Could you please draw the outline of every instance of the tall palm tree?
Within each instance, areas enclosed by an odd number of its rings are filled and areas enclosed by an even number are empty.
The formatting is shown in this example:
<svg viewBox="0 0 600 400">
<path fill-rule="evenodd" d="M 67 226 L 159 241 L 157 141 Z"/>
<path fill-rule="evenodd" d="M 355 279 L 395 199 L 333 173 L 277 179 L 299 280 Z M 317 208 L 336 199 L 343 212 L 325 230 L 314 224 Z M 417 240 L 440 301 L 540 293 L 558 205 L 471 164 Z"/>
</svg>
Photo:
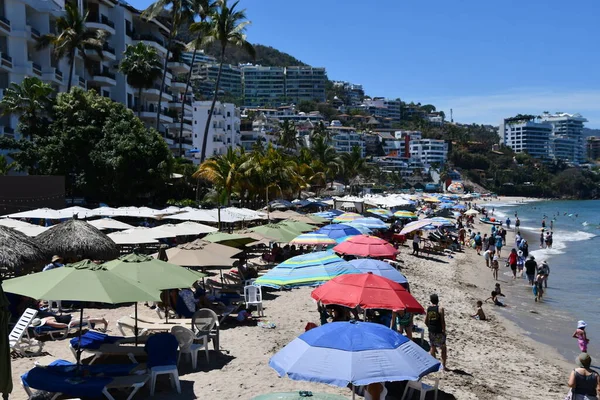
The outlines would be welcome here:
<svg viewBox="0 0 600 400">
<path fill-rule="evenodd" d="M 124 56 L 119 65 L 119 71 L 127 76 L 127 83 L 138 90 L 137 114 L 139 119 L 141 113 L 141 98 L 143 89 L 152 87 L 154 81 L 160 77 L 162 73 L 162 66 L 160 57 L 155 49 L 146 45 L 142 41 L 134 45 L 128 45 L 124 53 Z"/>
<path fill-rule="evenodd" d="M 341 160 L 334 147 L 328 144 L 328 142 L 326 138 L 320 135 L 315 135 L 311 141 L 311 151 L 313 155 L 314 161 L 313 163 L 319 167 L 318 169 L 325 173 L 327 183 L 327 178 L 331 178 L 331 183 L 340 169 Z"/>
<path fill-rule="evenodd" d="M 193 50 L 190 70 L 186 79 L 186 87 L 184 93 L 184 98 L 182 99 L 181 112 L 182 119 L 181 117 L 179 132 L 179 157 L 183 157 L 183 149 L 182 142 L 185 108 L 185 97 L 189 89 L 196 55 L 198 50 L 202 48 L 204 44 L 202 32 L 201 31 L 196 34 L 196 36 L 193 41 L 188 44 L 188 49 L 190 46 Z M 190 7 L 195 17 L 199 18 L 201 23 L 205 23 L 209 15 L 215 11 L 217 5 L 215 1 L 211 0 L 188 0 L 190 3 Z"/>
<path fill-rule="evenodd" d="M 244 159 L 237 150 L 229 147 L 226 154 L 214 157 L 203 162 L 193 176 L 195 179 L 203 178 L 215 185 L 218 192 L 224 192 L 227 205 L 231 205 L 231 196 L 234 189 L 240 182 L 241 165 Z"/>
<path fill-rule="evenodd" d="M 153 3 L 142 13 L 142 17 L 151 20 L 156 18 L 164 14 L 169 14 L 170 18 L 171 28 L 168 35 L 166 48 L 167 52 L 165 59 L 164 58 L 163 73 L 160 88 L 156 120 L 156 130 L 159 131 L 160 121 L 160 116 L 162 113 L 162 96 L 164 91 L 166 76 L 168 69 L 168 64 L 172 50 L 173 40 L 176 36 L 183 22 L 190 23 L 193 21 L 193 13 L 191 10 L 189 0 L 158 0 Z"/>
<path fill-rule="evenodd" d="M 53 46 L 53 52 L 57 59 L 68 57 L 70 67 L 67 90 L 71 90 L 75 59 L 77 52 L 81 56 L 87 69 L 91 70 L 93 66 L 91 59 L 86 55 L 85 50 L 90 49 L 95 51 L 102 60 L 103 58 L 103 46 L 107 36 L 106 32 L 102 30 L 98 30 L 88 29 L 85 23 L 89 13 L 87 12 L 82 16 L 79 12 L 77 6 L 71 3 L 65 3 L 65 14 L 56 20 L 56 26 L 58 31 L 58 35 L 52 33 L 43 35 L 38 39 L 37 48 L 38 50 Z"/>
<path fill-rule="evenodd" d="M 297 135 L 297 131 L 295 126 L 293 122 L 287 120 L 283 122 L 283 123 L 279 132 L 279 142 L 287 151 L 292 152 L 296 150 L 298 142 L 296 135 Z"/>
<path fill-rule="evenodd" d="M 367 167 L 366 160 L 362 157 L 359 145 L 353 147 L 350 153 L 342 153 L 341 158 L 341 165 L 344 179 L 344 183 L 349 184 L 352 192 L 353 183 L 355 183 L 360 176 L 365 174 Z"/>
<path fill-rule="evenodd" d="M 0 103 L 3 106 L 2 115 L 15 114 L 19 114 L 19 119 L 23 127 L 22 132 L 25 136 L 30 136 L 37 133 L 37 126 L 39 119 L 48 113 L 52 103 L 51 96 L 54 91 L 50 84 L 42 82 L 38 77 L 25 77 L 21 84 L 11 83 L 9 87 L 5 90 L 4 95 Z"/>
<path fill-rule="evenodd" d="M 203 161 L 206 155 L 206 150 L 208 137 L 208 133 L 214 109 L 217 99 L 222 70 L 224 62 L 226 49 L 231 46 L 240 47 L 253 57 L 255 57 L 255 48 L 246 40 L 245 29 L 251 23 L 246 18 L 245 10 L 237 10 L 239 0 L 235 1 L 230 7 L 227 0 L 217 0 L 217 8 L 211 13 L 209 22 L 199 22 L 195 23 L 190 26 L 190 32 L 203 35 L 206 43 L 217 42 L 220 48 L 219 68 L 215 85 L 213 97 L 204 132 L 203 141 L 200 160 Z"/>
</svg>

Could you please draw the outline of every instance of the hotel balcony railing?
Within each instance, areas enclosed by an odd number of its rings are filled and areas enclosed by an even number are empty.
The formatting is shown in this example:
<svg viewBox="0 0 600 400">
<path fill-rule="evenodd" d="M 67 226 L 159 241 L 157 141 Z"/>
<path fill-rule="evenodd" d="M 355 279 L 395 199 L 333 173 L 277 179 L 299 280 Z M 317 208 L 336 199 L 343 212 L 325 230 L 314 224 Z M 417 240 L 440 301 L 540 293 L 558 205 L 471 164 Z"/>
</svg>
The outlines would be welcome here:
<svg viewBox="0 0 600 400">
<path fill-rule="evenodd" d="M 40 38 L 41 34 L 40 31 L 32 27 L 31 30 L 31 36 L 35 39 Z"/>
<path fill-rule="evenodd" d="M 114 29 L 115 25 L 113 21 L 109 20 L 106 16 L 101 14 L 99 15 L 95 13 L 90 13 L 87 18 L 87 22 L 89 22 L 100 23 L 108 26 Z"/>
<path fill-rule="evenodd" d="M 32 62 L 32 64 L 33 72 L 41 76 L 42 74 L 42 69 L 41 65 L 40 65 L 36 63 Z"/>
<path fill-rule="evenodd" d="M 157 43 L 164 47 L 165 45 L 163 41 L 159 38 L 153 35 L 149 34 L 141 34 L 143 35 L 138 34 L 134 34 L 133 40 L 140 40 L 156 42 Z"/>
<path fill-rule="evenodd" d="M 10 31 L 11 31 L 11 22 L 6 17 L 2 16 L 0 16 L 0 26 L 2 26 L 5 30 Z"/>
<path fill-rule="evenodd" d="M 114 48 L 110 46 L 106 43 L 103 46 L 103 51 L 106 51 L 114 55 L 116 52 L 115 48 Z"/>
<path fill-rule="evenodd" d="M 99 69 L 94 71 L 94 76 L 100 76 L 107 77 L 114 80 L 116 79 L 116 75 L 113 73 L 109 72 L 107 68 L 100 70 Z"/>
<path fill-rule="evenodd" d="M 80 86 L 85 88 L 86 84 L 86 82 L 85 78 L 81 77 L 79 77 L 79 84 Z"/>
</svg>

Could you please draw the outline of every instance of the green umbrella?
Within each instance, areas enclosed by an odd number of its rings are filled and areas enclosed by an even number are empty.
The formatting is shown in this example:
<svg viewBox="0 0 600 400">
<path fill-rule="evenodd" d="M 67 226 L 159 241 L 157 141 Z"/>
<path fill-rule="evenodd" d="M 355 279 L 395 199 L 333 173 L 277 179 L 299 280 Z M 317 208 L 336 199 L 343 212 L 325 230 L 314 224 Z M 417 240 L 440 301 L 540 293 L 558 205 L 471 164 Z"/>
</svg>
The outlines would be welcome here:
<svg viewBox="0 0 600 400">
<path fill-rule="evenodd" d="M 238 248 L 245 246 L 247 244 L 252 243 L 257 241 L 256 239 L 242 234 L 232 233 L 218 232 L 214 232 L 206 235 L 203 239 L 210 242 Z"/>
<path fill-rule="evenodd" d="M 306 216 L 316 222 L 314 223 L 321 224 L 328 224 L 331 222 L 327 219 L 313 214 L 310 214 Z"/>
<path fill-rule="evenodd" d="M 8 323 L 11 315 L 8 309 L 9 303 L 3 291 L 1 281 L 0 284 L 0 393 L 4 393 L 4 398 L 8 398 L 8 394 L 12 392 L 13 384 L 12 385 L 11 365 L 10 346 L 9 348 L 8 337 L 9 333 L 8 328 Z"/>
<path fill-rule="evenodd" d="M 277 224 L 286 227 L 290 230 L 293 231 L 297 231 L 300 233 L 304 233 L 313 231 L 318 228 L 313 225 L 304 222 L 291 220 L 287 220 L 280 222 Z"/>
<path fill-rule="evenodd" d="M 132 253 L 102 264 L 102 266 L 116 274 L 131 280 L 139 282 L 145 286 L 155 288 L 160 290 L 169 289 L 186 288 L 190 287 L 197 281 L 206 276 L 205 274 L 198 272 L 173 264 L 158 260 L 151 256 Z"/>
<path fill-rule="evenodd" d="M 250 228 L 249 230 L 260 234 L 265 237 L 277 242 L 286 243 L 290 242 L 292 240 L 302 232 L 296 231 L 284 225 L 274 224 L 268 224 Z"/>
</svg>

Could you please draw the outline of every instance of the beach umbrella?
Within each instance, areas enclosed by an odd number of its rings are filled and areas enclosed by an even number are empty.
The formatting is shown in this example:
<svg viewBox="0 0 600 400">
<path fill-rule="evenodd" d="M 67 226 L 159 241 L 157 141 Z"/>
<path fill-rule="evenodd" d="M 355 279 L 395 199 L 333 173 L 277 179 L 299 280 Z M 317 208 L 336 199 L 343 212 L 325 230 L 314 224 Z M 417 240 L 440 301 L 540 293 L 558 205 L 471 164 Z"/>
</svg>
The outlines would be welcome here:
<svg viewBox="0 0 600 400">
<path fill-rule="evenodd" d="M 366 227 L 370 229 L 387 229 L 389 228 L 388 224 L 377 218 L 373 217 L 368 217 L 364 218 L 359 218 L 352 221 L 349 224 L 353 226 L 357 225 L 361 225 Z"/>
<path fill-rule="evenodd" d="M 321 225 L 329 222 L 328 220 L 320 217 L 314 216 L 304 215 L 300 215 L 298 216 L 290 217 L 285 221 L 299 222 L 312 225 L 314 230 L 315 229 L 314 225 Z"/>
<path fill-rule="evenodd" d="M 393 213 L 389 210 L 381 208 L 371 208 L 366 210 L 368 212 L 382 217 L 389 218 L 393 216 Z"/>
<path fill-rule="evenodd" d="M 331 220 L 324 217 L 319 216 L 315 214 L 311 214 L 304 216 L 314 222 L 309 222 L 308 220 L 304 221 L 311 224 L 316 224 L 320 225 L 329 223 L 330 221 Z"/>
<path fill-rule="evenodd" d="M 439 206 L 438 204 L 438 209 L 454 208 L 453 207 L 453 203 L 446 202 L 442 202 Z"/>
<path fill-rule="evenodd" d="M 417 219 L 417 215 L 414 212 L 406 210 L 399 210 L 394 213 L 395 218 L 396 217 L 402 219 Z"/>
<path fill-rule="evenodd" d="M 258 286 L 266 286 L 276 288 L 276 289 L 318 285 L 340 275 L 354 273 L 360 273 L 357 269 L 347 262 L 330 251 L 320 251 L 297 256 L 291 258 L 278 265 L 256 280 L 254 284 Z"/>
<path fill-rule="evenodd" d="M 156 244 L 160 242 L 148 232 L 149 228 L 137 227 L 138 228 L 133 228 L 108 234 L 108 237 L 115 243 L 119 245 L 148 244 Z"/>
<path fill-rule="evenodd" d="M 422 201 L 430 203 L 439 203 L 442 201 L 437 198 L 433 197 L 426 197 L 422 199 Z"/>
<path fill-rule="evenodd" d="M 415 221 L 408 224 L 404 226 L 405 227 L 401 230 L 400 234 L 403 235 L 416 231 L 425 229 L 429 229 L 429 227 L 433 227 L 430 220 L 428 219 L 423 219 L 421 220 Z"/>
<path fill-rule="evenodd" d="M 0 281 L 0 393 L 4 394 L 4 398 L 8 400 L 8 396 L 12 391 L 13 387 L 11 371 L 11 352 L 8 340 L 9 332 L 8 326 L 11 314 L 8 308 L 9 306 L 9 302 L 4 293 L 1 280 Z"/>
<path fill-rule="evenodd" d="M 361 234 L 360 230 L 355 227 L 345 224 L 330 224 L 332 225 L 327 225 L 321 228 L 313 233 L 317 233 L 324 234 L 331 238 L 335 239 L 346 236 L 355 235 L 359 235 Z"/>
<path fill-rule="evenodd" d="M 303 233 L 302 231 L 292 230 L 288 226 L 277 224 L 267 224 L 248 229 L 250 231 L 255 232 L 265 237 L 277 242 L 284 243 L 288 243 L 301 233 Z"/>
<path fill-rule="evenodd" d="M 221 267 L 232 266 L 236 256 L 240 255 L 242 251 L 233 247 L 207 241 L 202 239 L 198 239 L 192 242 L 183 244 L 166 250 L 167 255 L 170 263 L 182 266 L 191 267 Z M 152 256 L 157 256 L 157 253 Z"/>
<path fill-rule="evenodd" d="M 433 217 L 428 220 L 430 220 L 432 225 L 437 226 L 454 226 L 455 222 L 447 218 L 437 216 L 439 217 Z"/>
<path fill-rule="evenodd" d="M 288 210 L 284 211 L 277 210 L 269 213 L 269 218 L 272 219 L 287 220 L 285 219 L 300 217 L 304 215 L 292 210 Z"/>
<path fill-rule="evenodd" d="M 61 256 L 66 259 L 73 258 L 80 258 L 98 260 L 110 260 L 119 257 L 119 250 L 117 244 L 95 227 L 84 221 L 76 219 L 72 219 L 61 223 L 50 228 L 36 237 L 35 240 L 45 252 L 49 256 L 56 254 Z"/>
<path fill-rule="evenodd" d="M 364 225 L 360 224 L 358 224 L 353 221 L 354 222 L 349 222 L 347 225 L 351 226 L 357 229 L 360 233 L 361 234 L 365 234 L 367 235 L 372 233 L 372 230 L 368 227 Z"/>
<path fill-rule="evenodd" d="M 150 228 L 149 229 L 150 237 L 161 238 L 183 236 L 195 236 L 206 233 L 217 232 L 218 229 L 210 226 L 190 221 L 187 221 L 176 224 L 165 224 Z"/>
<path fill-rule="evenodd" d="M 317 382 L 341 387 L 365 385 L 373 383 L 393 381 L 417 381 L 427 374 L 441 370 L 441 363 L 411 340 L 381 324 L 352 321 L 329 323 L 310 330 L 299 336 L 274 355 L 269 362 L 269 366 L 275 370 L 280 377 L 287 376 L 294 380 Z"/>
<path fill-rule="evenodd" d="M 350 235 L 348 236 L 344 236 L 336 238 L 335 237 L 336 244 L 342 243 L 343 242 L 347 240 L 356 235 Z"/>
<path fill-rule="evenodd" d="M 134 226 L 111 218 L 103 218 L 96 220 L 88 221 L 89 224 L 95 227 L 100 230 L 105 230 L 109 229 L 114 230 L 124 230 L 134 228 Z"/>
<path fill-rule="evenodd" d="M 412 295 L 403 287 L 398 283 L 384 277 L 368 272 L 370 273 L 351 274 L 335 277 L 318 288 L 312 291 L 311 296 L 312 298 L 325 304 L 334 304 L 352 308 L 360 307 L 364 309 L 404 310 L 411 313 L 424 314 L 424 309 Z"/>
<path fill-rule="evenodd" d="M 306 233 L 298 236 L 291 241 L 290 244 L 299 245 L 322 245 L 326 246 L 337 243 L 335 239 L 329 238 L 327 235 L 315 233 Z"/>
<path fill-rule="evenodd" d="M 312 214 L 309 214 L 312 216 L 325 219 L 328 222 L 332 220 L 336 215 L 328 211 L 323 211 L 325 212 L 320 212 Z"/>
<path fill-rule="evenodd" d="M 37 209 L 31 210 L 10 214 L 4 217 L 17 218 L 42 219 L 49 219 L 53 220 L 60 219 L 64 216 L 60 212 L 60 211 L 49 208 L 41 208 Z"/>
<path fill-rule="evenodd" d="M 452 208 L 455 210 L 465 210 L 466 208 L 466 206 L 461 204 L 455 204 Z"/>
<path fill-rule="evenodd" d="M 363 273 L 368 273 L 370 272 L 376 275 L 384 277 L 393 281 L 397 283 L 402 284 L 408 283 L 408 281 L 404 275 L 387 262 L 380 260 L 365 258 L 348 261 Z"/>
<path fill-rule="evenodd" d="M 239 248 L 243 247 L 250 243 L 254 243 L 258 239 L 237 233 L 214 232 L 210 233 L 203 237 L 203 240 L 213 243 L 221 244 L 227 246 Z"/>
<path fill-rule="evenodd" d="M 290 230 L 294 231 L 298 231 L 302 233 L 314 231 L 316 228 L 315 226 L 304 222 L 287 219 L 289 220 L 282 221 L 277 224 L 286 227 Z"/>
<path fill-rule="evenodd" d="M 5 226 L 0 226 L 0 275 L 3 275 L 27 272 L 43 266 L 46 259 L 44 252 L 38 244 L 19 231 Z"/>
<path fill-rule="evenodd" d="M 352 221 L 359 218 L 363 218 L 361 214 L 351 212 L 348 212 L 334 217 L 332 221 L 335 223 L 344 223 Z"/>
<path fill-rule="evenodd" d="M 479 213 L 480 212 L 474 209 L 471 209 L 467 211 L 466 210 L 465 215 L 478 215 Z"/>
<path fill-rule="evenodd" d="M 374 236 L 362 235 L 356 235 L 334 247 L 333 250 L 337 253 L 365 257 L 394 258 L 398 251 L 397 249 L 388 242 L 383 239 Z"/>
</svg>

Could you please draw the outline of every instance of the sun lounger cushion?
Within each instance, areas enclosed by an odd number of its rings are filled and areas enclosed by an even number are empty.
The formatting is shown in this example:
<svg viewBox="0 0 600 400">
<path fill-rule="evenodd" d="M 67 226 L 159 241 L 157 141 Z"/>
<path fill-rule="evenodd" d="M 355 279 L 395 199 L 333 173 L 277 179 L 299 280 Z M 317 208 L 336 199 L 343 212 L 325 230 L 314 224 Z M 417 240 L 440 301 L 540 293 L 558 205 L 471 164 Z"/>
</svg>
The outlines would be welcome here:
<svg viewBox="0 0 600 400">
<path fill-rule="evenodd" d="M 114 378 L 127 375 L 137 367 L 137 364 L 111 365 L 97 365 L 79 366 L 64 360 L 56 360 L 48 366 L 37 366 L 21 376 L 23 383 L 29 387 L 34 389 L 41 390 L 53 393 L 62 393 L 68 396 L 76 397 L 97 398 L 103 397 L 102 390 L 112 382 Z"/>
<path fill-rule="evenodd" d="M 103 344 L 113 344 L 124 338 L 120 336 L 111 336 L 98 332 L 93 331 L 89 331 L 81 336 L 81 349 L 95 350 L 99 349 Z M 70 340 L 71 346 L 75 349 L 77 349 L 80 342 L 79 337 L 75 337 Z"/>
</svg>

